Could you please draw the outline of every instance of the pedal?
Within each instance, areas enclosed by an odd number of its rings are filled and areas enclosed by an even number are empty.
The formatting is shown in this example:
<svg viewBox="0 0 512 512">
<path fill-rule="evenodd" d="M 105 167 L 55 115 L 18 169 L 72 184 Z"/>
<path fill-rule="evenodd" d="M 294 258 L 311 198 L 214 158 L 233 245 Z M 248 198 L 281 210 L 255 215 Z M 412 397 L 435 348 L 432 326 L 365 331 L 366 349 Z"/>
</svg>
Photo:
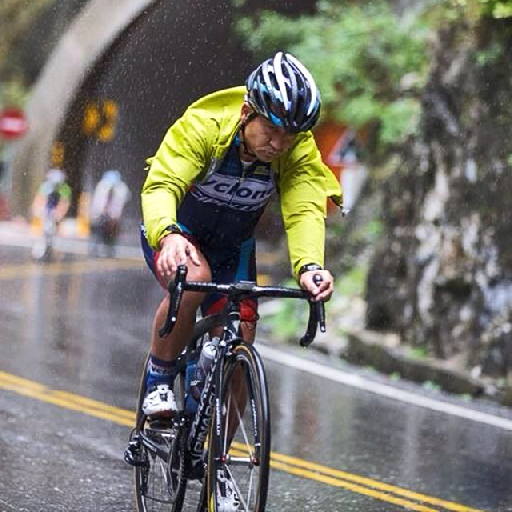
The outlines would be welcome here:
<svg viewBox="0 0 512 512">
<path fill-rule="evenodd" d="M 124 461 L 130 465 L 134 467 L 143 466 L 145 462 L 144 460 L 140 441 L 137 439 L 132 439 L 129 443 L 127 448 L 124 453 Z"/>
</svg>

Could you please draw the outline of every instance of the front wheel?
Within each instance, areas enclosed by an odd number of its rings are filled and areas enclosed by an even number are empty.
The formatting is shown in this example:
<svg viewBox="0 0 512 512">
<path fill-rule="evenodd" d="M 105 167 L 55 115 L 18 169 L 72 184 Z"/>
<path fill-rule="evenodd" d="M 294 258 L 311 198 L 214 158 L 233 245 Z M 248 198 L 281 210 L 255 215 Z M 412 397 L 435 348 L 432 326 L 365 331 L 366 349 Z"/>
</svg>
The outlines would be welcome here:
<svg viewBox="0 0 512 512">
<path fill-rule="evenodd" d="M 270 422 L 268 400 L 268 393 L 263 366 L 258 353 L 249 345 L 242 343 L 234 348 L 232 357 L 225 365 L 220 381 L 220 414 L 215 414 L 211 422 L 208 464 L 208 503 L 210 512 L 221 512 L 232 510 L 263 512 L 265 508 L 268 488 L 270 455 Z"/>
</svg>

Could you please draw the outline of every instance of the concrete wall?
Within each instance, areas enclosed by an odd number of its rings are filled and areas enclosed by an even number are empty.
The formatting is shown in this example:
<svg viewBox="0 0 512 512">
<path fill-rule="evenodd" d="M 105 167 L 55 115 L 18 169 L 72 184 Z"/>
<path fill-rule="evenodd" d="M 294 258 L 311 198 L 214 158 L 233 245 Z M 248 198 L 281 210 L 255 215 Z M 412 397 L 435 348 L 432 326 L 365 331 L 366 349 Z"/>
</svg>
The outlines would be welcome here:
<svg viewBox="0 0 512 512">
<path fill-rule="evenodd" d="M 12 176 L 11 207 L 13 214 L 26 214 L 32 197 L 49 164 L 51 149 L 67 111 L 77 94 L 87 73 L 96 61 L 124 29 L 140 15 L 143 10 L 152 4 L 156 0 L 91 0 L 71 25 L 53 52 L 33 90 L 26 109 L 30 127 L 29 133 L 22 139 L 11 147 L 10 158 L 10 168 Z"/>
</svg>

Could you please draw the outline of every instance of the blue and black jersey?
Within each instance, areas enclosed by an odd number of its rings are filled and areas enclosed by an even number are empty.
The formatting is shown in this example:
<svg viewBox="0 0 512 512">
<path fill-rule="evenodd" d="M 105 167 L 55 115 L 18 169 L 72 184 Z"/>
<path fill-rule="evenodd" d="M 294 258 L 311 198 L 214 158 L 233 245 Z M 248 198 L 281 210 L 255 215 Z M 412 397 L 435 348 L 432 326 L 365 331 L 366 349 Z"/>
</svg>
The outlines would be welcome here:
<svg viewBox="0 0 512 512">
<path fill-rule="evenodd" d="M 257 161 L 245 167 L 240 160 L 237 151 L 237 139 L 235 139 L 219 168 L 205 177 L 202 182 L 193 185 L 184 198 L 177 211 L 177 221 L 183 231 L 193 236 L 202 247 L 206 246 L 218 249 L 225 248 L 230 251 L 239 246 L 246 240 L 252 237 L 257 224 L 275 188 L 275 183 L 270 164 Z"/>
</svg>

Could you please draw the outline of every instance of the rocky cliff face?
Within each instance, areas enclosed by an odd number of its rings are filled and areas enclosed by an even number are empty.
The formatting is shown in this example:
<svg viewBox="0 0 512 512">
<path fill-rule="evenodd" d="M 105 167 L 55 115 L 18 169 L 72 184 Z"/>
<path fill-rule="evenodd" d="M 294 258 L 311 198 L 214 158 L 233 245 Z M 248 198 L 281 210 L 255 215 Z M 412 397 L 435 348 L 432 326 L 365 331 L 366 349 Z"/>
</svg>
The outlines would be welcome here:
<svg viewBox="0 0 512 512">
<path fill-rule="evenodd" d="M 459 355 L 467 367 L 496 375 L 512 374 L 512 62 L 510 58 L 512 45 L 512 21 L 487 20 L 474 29 L 459 24 L 440 32 L 429 82 L 424 94 L 421 131 L 404 152 L 394 174 L 385 182 L 383 206 L 385 233 L 372 264 L 367 285 L 367 325 L 369 329 L 398 331 L 403 343 L 427 348 L 430 354 L 445 359 Z"/>
</svg>

